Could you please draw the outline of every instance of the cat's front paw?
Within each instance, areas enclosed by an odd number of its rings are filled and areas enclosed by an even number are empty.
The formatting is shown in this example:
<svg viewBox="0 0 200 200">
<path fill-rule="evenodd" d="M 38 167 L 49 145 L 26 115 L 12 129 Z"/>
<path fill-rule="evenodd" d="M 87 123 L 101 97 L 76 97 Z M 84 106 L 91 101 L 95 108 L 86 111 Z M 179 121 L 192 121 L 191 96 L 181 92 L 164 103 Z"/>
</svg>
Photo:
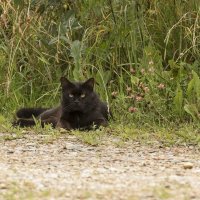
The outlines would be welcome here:
<svg viewBox="0 0 200 200">
<path fill-rule="evenodd" d="M 56 128 L 66 129 L 67 130 L 71 130 L 72 129 L 69 123 L 70 122 L 68 122 L 64 120 L 59 120 L 56 126 Z"/>
<path fill-rule="evenodd" d="M 101 126 L 105 127 L 108 126 L 108 121 L 104 118 L 99 118 L 101 119 L 97 119 L 94 121 L 94 125 L 98 126 L 97 127 Z"/>
</svg>

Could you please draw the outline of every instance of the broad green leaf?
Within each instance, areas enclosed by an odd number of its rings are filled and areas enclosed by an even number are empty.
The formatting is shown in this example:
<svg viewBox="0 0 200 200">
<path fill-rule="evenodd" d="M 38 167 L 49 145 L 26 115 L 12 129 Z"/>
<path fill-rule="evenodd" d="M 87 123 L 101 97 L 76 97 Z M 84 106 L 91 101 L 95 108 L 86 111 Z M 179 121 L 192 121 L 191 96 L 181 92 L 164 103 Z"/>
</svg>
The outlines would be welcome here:
<svg viewBox="0 0 200 200">
<path fill-rule="evenodd" d="M 187 92 L 186 90 L 187 97 L 191 99 L 193 95 L 193 91 L 195 83 L 194 79 L 190 80 L 190 82 L 188 83 Z"/>
<path fill-rule="evenodd" d="M 195 104 L 188 105 L 188 104 L 184 106 L 184 110 L 189 114 L 190 114 L 193 119 L 193 120 L 197 120 L 198 116 L 197 118 L 198 114 L 198 110 Z"/>
<path fill-rule="evenodd" d="M 75 66 L 73 71 L 73 75 L 76 80 L 79 80 L 82 76 L 83 78 L 83 75 L 81 67 L 81 57 L 82 45 L 80 41 L 76 40 L 72 42 L 70 46 L 71 46 L 71 56 L 73 57 Z"/>
<path fill-rule="evenodd" d="M 178 84 L 176 91 L 176 96 L 175 94 L 174 101 L 175 111 L 181 116 L 183 112 L 183 92 L 180 86 L 180 84 Z"/>
<path fill-rule="evenodd" d="M 98 70 L 98 72 L 95 77 L 97 81 L 100 85 L 104 84 L 106 86 L 108 82 L 109 81 L 111 76 L 111 72 L 107 70 L 108 71 L 104 71 L 101 69 L 102 70 Z"/>
<path fill-rule="evenodd" d="M 194 82 L 194 89 L 196 93 L 197 97 L 198 100 L 200 97 L 200 80 L 198 74 L 194 71 L 192 71 Z"/>
<path fill-rule="evenodd" d="M 82 50 L 81 46 L 81 42 L 78 40 L 76 40 L 72 42 L 70 46 L 71 46 L 71 55 L 74 59 L 75 62 L 79 62 L 81 57 L 81 48 Z"/>
</svg>

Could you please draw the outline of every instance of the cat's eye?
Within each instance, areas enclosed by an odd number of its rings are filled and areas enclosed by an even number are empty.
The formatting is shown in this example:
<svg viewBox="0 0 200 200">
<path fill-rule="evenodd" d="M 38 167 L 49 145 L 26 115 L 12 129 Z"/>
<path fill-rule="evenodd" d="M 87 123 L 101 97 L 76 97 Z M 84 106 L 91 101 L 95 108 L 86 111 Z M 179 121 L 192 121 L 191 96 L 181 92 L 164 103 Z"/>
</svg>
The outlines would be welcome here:
<svg viewBox="0 0 200 200">
<path fill-rule="evenodd" d="M 81 98 L 84 98 L 85 96 L 85 94 L 81 94 Z"/>
<path fill-rule="evenodd" d="M 72 98 L 75 96 L 73 94 L 69 94 L 69 97 Z"/>
</svg>

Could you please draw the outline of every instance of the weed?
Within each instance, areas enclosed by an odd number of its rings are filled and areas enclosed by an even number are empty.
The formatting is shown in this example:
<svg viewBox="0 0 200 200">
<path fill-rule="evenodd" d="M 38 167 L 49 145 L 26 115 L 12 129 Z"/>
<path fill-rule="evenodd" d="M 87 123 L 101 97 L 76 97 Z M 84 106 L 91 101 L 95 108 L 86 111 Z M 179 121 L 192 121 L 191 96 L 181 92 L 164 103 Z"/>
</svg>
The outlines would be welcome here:
<svg viewBox="0 0 200 200">
<path fill-rule="evenodd" d="M 31 182 L 24 181 L 21 183 L 14 182 L 8 183 L 7 184 L 7 189 L 0 194 L 0 198 L 7 200 L 22 199 L 20 200 L 31 199 L 41 199 L 58 198 L 65 195 L 63 191 L 58 191 L 53 189 L 49 189 L 41 190 L 37 189 L 35 185 Z"/>
<path fill-rule="evenodd" d="M 98 145 L 103 143 L 104 136 L 106 135 L 106 129 L 102 129 L 104 130 L 97 130 L 85 132 L 75 131 L 77 130 L 72 131 L 71 133 L 77 137 L 78 139 L 87 144 L 94 146 L 98 146 Z"/>
</svg>

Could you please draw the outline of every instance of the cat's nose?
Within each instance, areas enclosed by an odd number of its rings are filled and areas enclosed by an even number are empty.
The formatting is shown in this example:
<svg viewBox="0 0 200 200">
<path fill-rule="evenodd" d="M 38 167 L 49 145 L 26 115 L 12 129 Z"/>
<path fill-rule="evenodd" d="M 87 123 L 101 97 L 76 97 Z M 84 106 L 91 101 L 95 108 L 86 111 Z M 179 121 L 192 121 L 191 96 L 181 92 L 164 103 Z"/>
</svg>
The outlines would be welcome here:
<svg viewBox="0 0 200 200">
<path fill-rule="evenodd" d="M 74 102 L 77 104 L 80 102 L 77 98 Z"/>
</svg>

